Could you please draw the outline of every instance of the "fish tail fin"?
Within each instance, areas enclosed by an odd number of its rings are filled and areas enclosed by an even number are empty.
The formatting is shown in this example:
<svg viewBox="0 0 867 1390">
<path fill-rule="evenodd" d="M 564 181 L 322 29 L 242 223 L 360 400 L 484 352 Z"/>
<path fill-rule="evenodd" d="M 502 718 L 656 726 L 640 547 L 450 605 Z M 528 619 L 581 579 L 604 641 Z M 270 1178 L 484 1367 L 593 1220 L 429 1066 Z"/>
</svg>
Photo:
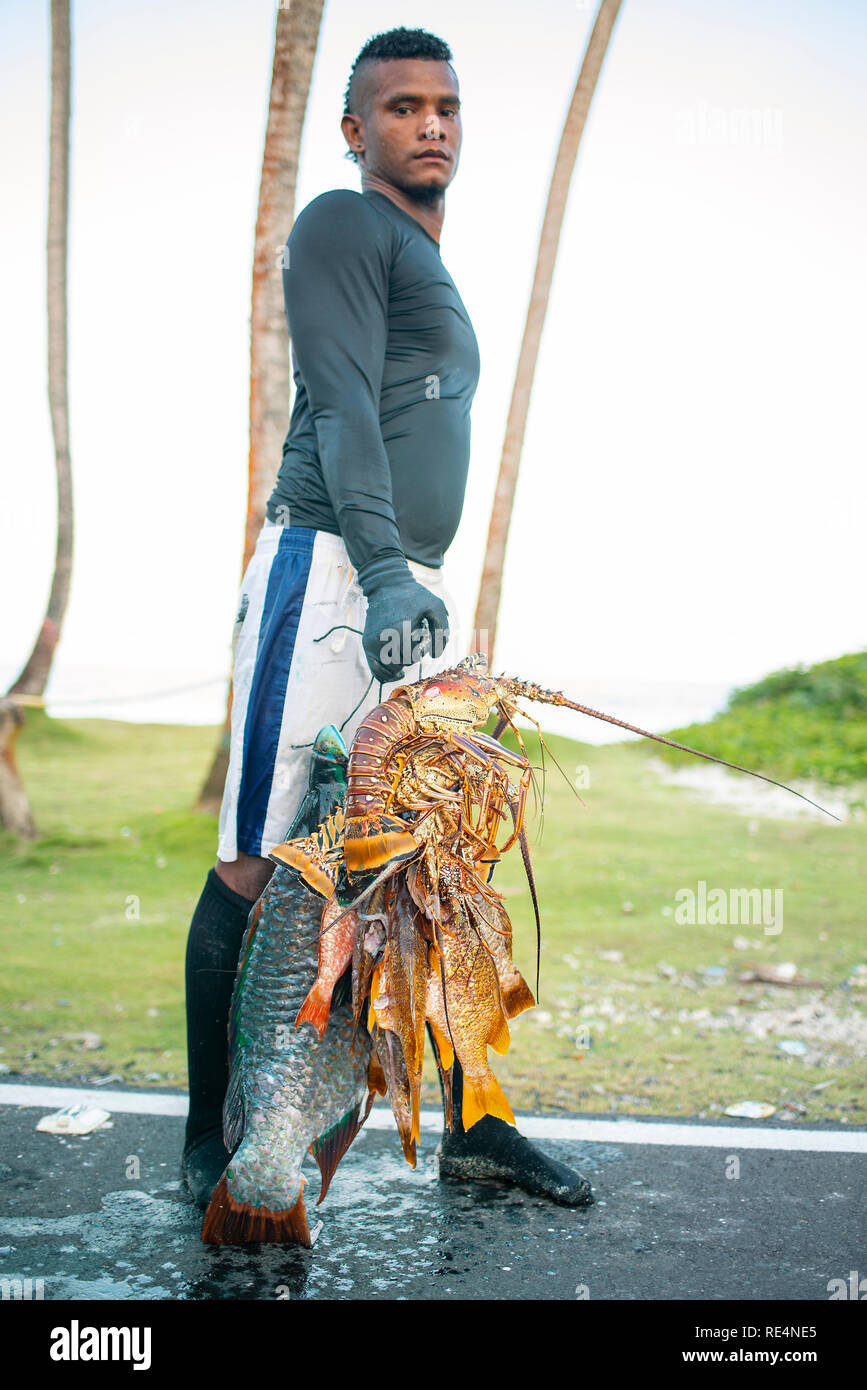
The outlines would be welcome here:
<svg viewBox="0 0 867 1390">
<path fill-rule="evenodd" d="M 517 981 L 504 988 L 501 987 L 503 1006 L 507 1019 L 512 1019 L 529 1009 L 535 1007 L 536 1001 L 532 992 L 523 977 L 519 976 Z"/>
<path fill-rule="evenodd" d="M 492 1072 L 486 1075 L 480 1078 L 473 1078 L 464 1073 L 461 1115 L 464 1129 L 469 1129 L 487 1113 L 515 1125 L 516 1121 L 509 1103 Z"/>
<path fill-rule="evenodd" d="M 411 1168 L 415 1169 L 417 1162 L 417 1147 L 414 1135 L 414 1126 L 411 1116 L 399 1105 L 393 1103 L 392 1108 L 397 1125 L 400 1142 L 405 1160 Z"/>
<path fill-rule="evenodd" d="M 297 1015 L 295 1021 L 296 1029 L 304 1022 L 311 1022 L 319 1033 L 320 1039 L 324 1036 L 330 1015 L 331 997 L 318 982 L 315 982 Z"/>
<path fill-rule="evenodd" d="M 399 1126 L 399 1136 L 404 1157 L 406 1161 L 412 1169 L 415 1169 L 417 1162 L 417 1153 L 415 1140 L 411 1138 L 409 1131 L 403 1126 Z"/>
<path fill-rule="evenodd" d="M 212 1195 L 204 1217 L 201 1236 L 203 1242 L 218 1245 L 244 1245 L 252 1243 L 297 1244 L 310 1248 L 312 1244 L 303 1197 L 303 1183 L 299 1187 L 297 1199 L 291 1207 L 280 1210 L 253 1206 L 235 1199 L 228 1189 L 225 1173 Z"/>
</svg>

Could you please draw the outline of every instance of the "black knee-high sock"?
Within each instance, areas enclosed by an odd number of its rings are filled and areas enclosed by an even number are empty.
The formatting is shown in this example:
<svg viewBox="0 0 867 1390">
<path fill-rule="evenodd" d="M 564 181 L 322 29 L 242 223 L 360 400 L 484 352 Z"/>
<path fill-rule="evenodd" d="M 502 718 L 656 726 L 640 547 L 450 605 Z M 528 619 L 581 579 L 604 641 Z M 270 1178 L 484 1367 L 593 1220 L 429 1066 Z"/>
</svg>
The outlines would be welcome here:
<svg viewBox="0 0 867 1390">
<path fill-rule="evenodd" d="M 185 964 L 189 1090 L 189 1109 L 184 1143 L 185 1175 L 193 1195 L 200 1200 L 210 1195 L 206 1189 L 217 1182 L 229 1158 L 222 1141 L 222 1109 L 228 1078 L 228 1017 L 237 963 L 249 913 L 255 902 L 231 890 L 212 869 L 209 873 L 190 925 Z"/>
</svg>

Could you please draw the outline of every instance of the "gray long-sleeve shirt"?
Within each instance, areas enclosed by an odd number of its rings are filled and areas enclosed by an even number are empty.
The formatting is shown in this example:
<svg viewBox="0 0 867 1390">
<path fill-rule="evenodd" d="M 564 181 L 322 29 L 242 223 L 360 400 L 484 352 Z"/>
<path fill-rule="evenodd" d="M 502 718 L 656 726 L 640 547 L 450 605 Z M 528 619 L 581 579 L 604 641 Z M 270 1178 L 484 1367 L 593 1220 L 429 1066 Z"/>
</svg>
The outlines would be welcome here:
<svg viewBox="0 0 867 1390">
<path fill-rule="evenodd" d="M 272 522 L 288 518 L 291 524 L 342 535 L 354 568 L 390 555 L 402 555 L 428 566 L 439 567 L 461 518 L 470 453 L 470 408 L 479 376 L 478 344 L 464 304 L 441 260 L 438 243 L 412 218 L 381 192 L 337 190 L 318 196 L 299 214 L 288 239 L 288 262 L 283 271 L 284 296 L 292 348 L 296 394 L 280 470 L 266 510 Z"/>
</svg>

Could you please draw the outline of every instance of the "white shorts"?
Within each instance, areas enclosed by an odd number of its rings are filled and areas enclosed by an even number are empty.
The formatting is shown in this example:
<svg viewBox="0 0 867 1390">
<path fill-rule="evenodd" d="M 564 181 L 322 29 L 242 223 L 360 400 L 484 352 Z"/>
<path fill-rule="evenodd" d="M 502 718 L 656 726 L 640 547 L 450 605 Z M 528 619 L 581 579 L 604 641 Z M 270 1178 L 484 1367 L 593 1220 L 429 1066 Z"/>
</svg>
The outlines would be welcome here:
<svg viewBox="0 0 867 1390">
<path fill-rule="evenodd" d="M 263 857 L 284 840 L 307 789 L 312 741 L 325 725 L 335 724 L 349 747 L 361 719 L 395 687 L 372 681 L 361 643 L 367 603 L 360 589 L 342 538 L 327 532 L 265 522 L 243 579 L 233 637 L 233 693 L 230 760 L 219 819 L 218 858 L 226 863 L 237 859 L 239 852 Z M 444 584 L 443 571 L 408 562 L 414 577 L 444 601 L 450 616 L 450 640 L 439 660 L 429 657 L 406 671 L 405 683 L 453 666 L 466 655 L 460 643 L 460 621 L 456 604 Z"/>
</svg>

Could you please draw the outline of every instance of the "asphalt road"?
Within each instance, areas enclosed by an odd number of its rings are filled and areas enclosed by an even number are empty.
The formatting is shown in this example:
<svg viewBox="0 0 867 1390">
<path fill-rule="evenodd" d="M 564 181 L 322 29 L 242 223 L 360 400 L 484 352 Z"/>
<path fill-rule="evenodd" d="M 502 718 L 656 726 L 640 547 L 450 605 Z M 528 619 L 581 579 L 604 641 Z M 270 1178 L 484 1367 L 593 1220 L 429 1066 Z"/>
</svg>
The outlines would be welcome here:
<svg viewBox="0 0 867 1390">
<path fill-rule="evenodd" d="M 315 1213 L 324 1223 L 312 1251 L 284 1247 L 212 1248 L 200 1240 L 201 1215 L 180 1190 L 178 1164 L 183 1132 L 182 1116 L 112 1112 L 112 1125 L 80 1138 L 38 1133 L 35 1125 L 49 1107 L 3 1104 L 0 1118 L 0 1277 L 41 1280 L 44 1300 L 502 1299 L 589 1300 L 829 1300 L 828 1281 L 867 1271 L 865 1244 L 866 1153 L 789 1151 L 702 1143 L 683 1144 L 538 1139 L 539 1147 L 590 1176 L 597 1200 L 593 1207 L 573 1211 L 496 1184 L 441 1181 L 436 1170 L 436 1132 L 425 1131 L 417 1171 L 404 1164 L 394 1132 L 366 1129 L 344 1159 L 325 1202 Z M 307 1203 L 311 1215 L 319 1178 L 312 1161 Z M 102 1091 L 99 1102 L 112 1111 L 111 1092 Z M 848 1131 L 828 1126 L 828 1140 Z M 756 1129 L 744 1124 L 744 1144 Z M 641 1124 L 624 1131 L 640 1137 Z"/>
</svg>

